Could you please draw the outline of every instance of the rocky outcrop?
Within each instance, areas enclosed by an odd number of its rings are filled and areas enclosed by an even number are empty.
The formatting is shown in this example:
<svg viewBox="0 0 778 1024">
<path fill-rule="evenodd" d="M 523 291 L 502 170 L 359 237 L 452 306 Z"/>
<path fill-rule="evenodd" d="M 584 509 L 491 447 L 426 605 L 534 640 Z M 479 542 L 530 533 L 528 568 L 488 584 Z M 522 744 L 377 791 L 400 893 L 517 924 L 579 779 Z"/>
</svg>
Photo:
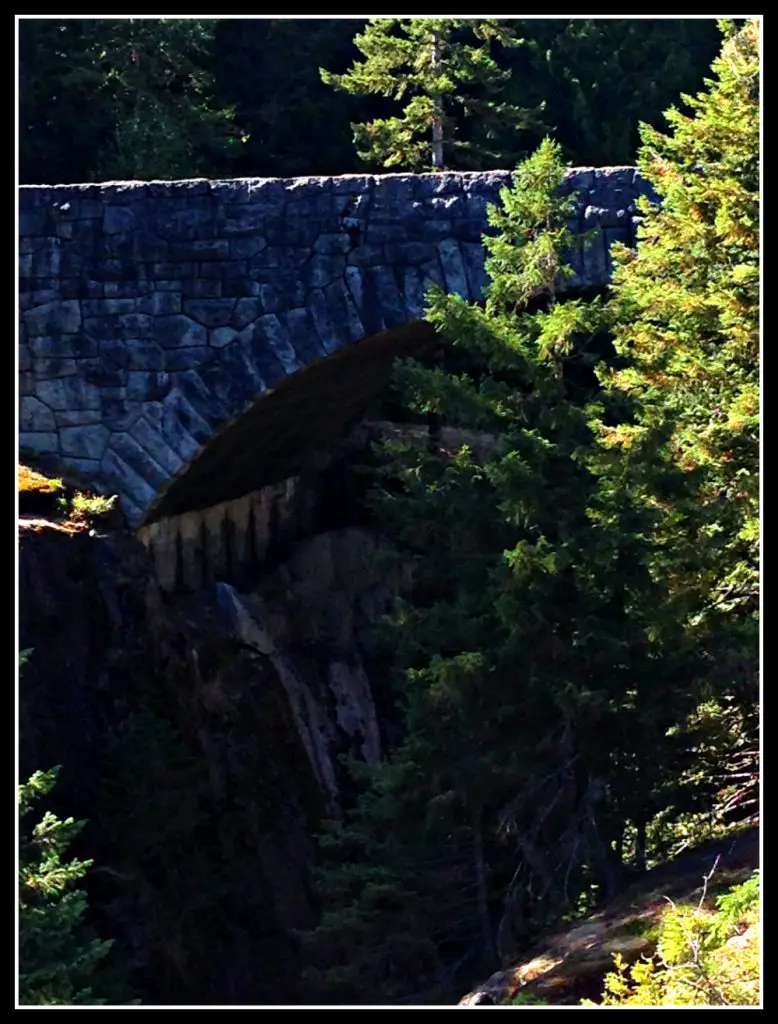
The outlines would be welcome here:
<svg viewBox="0 0 778 1024">
<path fill-rule="evenodd" d="M 173 594 L 159 588 L 152 560 L 140 542 L 125 532 L 101 528 L 64 533 L 40 518 L 23 521 L 20 537 L 20 648 L 33 649 L 22 675 L 20 691 L 20 774 L 62 764 L 53 810 L 90 820 L 75 852 L 95 860 L 88 882 L 93 922 L 102 936 L 115 938 L 119 958 L 129 966 L 134 993 L 150 1004 L 263 1005 L 306 1003 L 296 932 L 314 926 L 318 910 L 310 879 L 321 818 L 339 814 L 347 781 L 341 754 L 375 763 L 383 748 L 381 697 L 364 640 L 402 579 L 379 564 L 376 539 L 366 529 L 344 526 L 298 540 L 284 558 L 264 567 L 240 590 L 226 582 L 204 582 L 199 589 Z"/>
<path fill-rule="evenodd" d="M 426 287 L 432 282 L 469 299 L 480 298 L 485 284 L 483 234 L 490 231 L 485 211 L 510 181 L 510 172 L 489 172 L 220 181 L 122 182 L 77 186 L 25 186 L 20 189 L 20 447 L 55 456 L 105 490 L 117 494 L 132 525 L 238 497 L 297 472 L 301 447 L 312 447 L 361 411 L 386 380 L 387 358 L 420 331 Z M 596 232 L 571 259 L 575 287 L 604 287 L 610 274 L 609 248 L 613 241 L 633 242 L 636 198 L 651 191 L 632 167 L 573 169 L 566 184 L 580 193 L 574 230 Z M 282 393 L 282 402 L 293 410 L 293 422 L 276 431 L 277 415 L 257 400 L 291 382 L 299 372 L 357 344 L 365 365 L 339 362 L 314 384 L 319 412 L 308 416 L 304 392 L 292 387 Z"/>
<path fill-rule="evenodd" d="M 458 1005 L 474 1007 L 510 1003 L 519 992 L 530 1002 L 535 1000 L 556 1005 L 575 1005 L 583 998 L 598 1000 L 602 994 L 604 977 L 613 967 L 613 955 L 619 953 L 628 964 L 655 951 L 658 923 L 667 905 L 666 899 L 697 904 L 705 891 L 707 905 L 712 905 L 715 897 L 734 885 L 745 881 L 759 865 L 759 835 L 757 827 L 705 845 L 653 869 L 605 908 L 569 930 L 545 938 L 521 960 L 496 973 L 460 1000 Z"/>
</svg>

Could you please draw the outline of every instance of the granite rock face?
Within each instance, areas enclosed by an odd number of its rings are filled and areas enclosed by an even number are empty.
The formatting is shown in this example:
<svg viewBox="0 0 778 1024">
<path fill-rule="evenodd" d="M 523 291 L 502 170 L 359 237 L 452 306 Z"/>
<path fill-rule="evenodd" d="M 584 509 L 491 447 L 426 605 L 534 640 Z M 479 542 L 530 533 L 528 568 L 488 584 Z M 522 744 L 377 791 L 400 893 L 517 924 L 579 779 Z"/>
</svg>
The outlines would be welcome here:
<svg viewBox="0 0 778 1024">
<path fill-rule="evenodd" d="M 482 236 L 489 231 L 485 210 L 511 182 L 510 171 L 215 181 L 131 182 L 20 188 L 20 381 L 22 449 L 96 463 L 95 488 L 118 493 L 131 525 L 155 519 L 159 503 L 174 481 L 187 474 L 215 435 L 221 435 L 264 395 L 307 368 L 373 336 L 400 334 L 423 317 L 424 290 L 431 281 L 472 301 L 480 298 L 486 280 Z M 637 196 L 652 192 L 633 167 L 573 169 L 566 184 L 580 194 L 575 229 L 599 231 L 574 261 L 573 287 L 603 287 L 610 272 L 609 247 L 615 239 L 633 244 Z M 206 505 L 236 495 L 220 493 L 215 471 Z M 264 436 L 252 435 L 261 462 Z M 254 478 L 245 491 L 268 481 Z"/>
</svg>

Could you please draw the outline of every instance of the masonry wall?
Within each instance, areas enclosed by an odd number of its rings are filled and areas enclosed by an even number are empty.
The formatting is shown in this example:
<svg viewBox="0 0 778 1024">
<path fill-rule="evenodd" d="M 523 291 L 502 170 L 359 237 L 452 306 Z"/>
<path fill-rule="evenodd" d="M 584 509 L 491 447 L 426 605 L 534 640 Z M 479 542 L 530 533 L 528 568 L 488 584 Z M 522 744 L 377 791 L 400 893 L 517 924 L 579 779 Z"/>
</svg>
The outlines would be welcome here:
<svg viewBox="0 0 778 1024">
<path fill-rule="evenodd" d="M 338 349 L 422 317 L 425 288 L 430 281 L 471 299 L 480 298 L 485 280 L 481 237 L 487 229 L 486 208 L 510 182 L 509 172 L 292 178 L 21 187 L 19 208 L 20 388 L 20 444 L 23 449 L 56 455 L 101 487 L 118 492 L 130 520 L 139 524 L 173 479 L 185 471 L 211 437 L 287 377 Z M 613 240 L 633 242 L 636 197 L 649 190 L 632 167 L 572 171 L 568 183 L 581 191 L 575 229 L 601 228 L 574 265 L 577 286 L 603 286 L 610 272 L 608 249 Z"/>
</svg>

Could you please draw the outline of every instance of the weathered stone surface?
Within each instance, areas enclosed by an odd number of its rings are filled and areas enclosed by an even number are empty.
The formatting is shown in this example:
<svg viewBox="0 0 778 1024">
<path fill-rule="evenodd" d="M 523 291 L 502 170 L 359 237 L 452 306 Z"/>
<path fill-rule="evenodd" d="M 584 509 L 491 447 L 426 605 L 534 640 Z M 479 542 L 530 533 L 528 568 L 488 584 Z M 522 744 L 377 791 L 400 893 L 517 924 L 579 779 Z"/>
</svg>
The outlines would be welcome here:
<svg viewBox="0 0 778 1024">
<path fill-rule="evenodd" d="M 210 299 L 188 300 L 184 302 L 184 313 L 193 320 L 207 327 L 216 327 L 228 325 L 237 301 L 229 299 Z"/>
<path fill-rule="evenodd" d="M 52 335 L 57 335 L 76 332 L 81 327 L 81 311 L 78 301 L 70 300 L 47 302 L 25 312 L 23 317 L 29 337 Z"/>
<path fill-rule="evenodd" d="M 56 421 L 58 427 L 83 426 L 97 424 L 101 422 L 101 410 L 56 411 L 55 415 Z"/>
<path fill-rule="evenodd" d="M 19 436 L 19 449 L 21 452 L 28 450 L 42 454 L 59 453 L 59 435 L 54 432 L 30 432 L 20 431 Z"/>
<path fill-rule="evenodd" d="M 165 348 L 184 346 L 188 347 L 207 344 L 207 331 L 205 327 L 184 315 L 171 315 L 157 318 L 155 324 L 154 339 Z"/>
<path fill-rule="evenodd" d="M 64 358 L 45 358 L 33 360 L 33 367 L 34 373 L 37 379 L 50 379 L 72 375 L 77 372 L 77 365 L 74 359 Z"/>
<path fill-rule="evenodd" d="M 222 475 L 202 450 L 227 428 L 241 437 L 239 452 L 255 450 L 260 461 L 269 438 L 249 435 L 241 418 L 291 376 L 356 343 L 368 351 L 373 337 L 405 331 L 423 317 L 426 290 L 432 282 L 471 300 L 482 298 L 487 281 L 481 237 L 490 231 L 485 213 L 512 179 L 508 171 L 410 175 L 353 175 L 340 178 L 255 179 L 26 187 L 20 188 L 20 314 L 19 387 L 23 436 L 84 465 L 100 465 L 100 481 L 119 490 L 134 521 L 141 521 L 175 477 L 206 467 L 215 488 Z M 579 192 L 572 230 L 599 229 L 596 237 L 570 256 L 577 286 L 603 286 L 612 270 L 609 248 L 616 240 L 634 244 L 638 196 L 658 198 L 632 167 L 572 169 L 562 187 Z M 353 419 L 369 397 L 358 388 L 381 387 L 387 364 L 380 360 L 356 374 L 355 396 L 307 398 Z M 307 431 L 286 424 L 287 445 L 302 444 Z M 341 377 L 338 369 L 324 372 L 324 388 L 336 388 Z M 295 402 L 292 381 L 284 401 Z"/>
<path fill-rule="evenodd" d="M 170 476 L 175 475 L 184 464 L 182 458 L 178 456 L 166 439 L 162 431 L 152 425 L 144 418 L 139 418 L 129 431 L 132 438 L 146 451 L 156 464 L 163 468 Z"/>
<path fill-rule="evenodd" d="M 36 393 L 40 400 L 53 410 L 100 409 L 100 389 L 82 379 L 77 376 L 73 376 L 39 382 L 36 387 Z"/>
<path fill-rule="evenodd" d="M 101 424 L 66 427 L 60 429 L 61 449 L 62 455 L 100 460 L 104 454 L 110 435 L 109 429 Z"/>
<path fill-rule="evenodd" d="M 443 272 L 446 288 L 449 293 L 456 294 L 466 299 L 470 298 L 470 292 L 465 270 L 464 264 L 458 243 L 452 239 L 447 239 L 438 243 L 438 249 L 440 261 Z"/>
<path fill-rule="evenodd" d="M 34 397 L 29 396 L 21 398 L 20 405 L 20 428 L 22 432 L 40 431 L 44 432 L 56 430 L 55 417 L 51 410 L 38 399 Z"/>
</svg>

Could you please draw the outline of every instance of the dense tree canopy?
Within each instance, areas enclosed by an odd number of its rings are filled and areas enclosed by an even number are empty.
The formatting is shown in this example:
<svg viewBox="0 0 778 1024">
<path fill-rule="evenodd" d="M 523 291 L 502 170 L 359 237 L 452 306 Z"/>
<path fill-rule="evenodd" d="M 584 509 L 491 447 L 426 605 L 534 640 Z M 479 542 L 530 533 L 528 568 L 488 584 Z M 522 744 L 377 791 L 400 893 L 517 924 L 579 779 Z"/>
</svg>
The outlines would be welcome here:
<svg viewBox="0 0 778 1024">
<path fill-rule="evenodd" d="M 304 819 L 277 782 L 290 768 L 279 752 L 275 780 L 258 779 L 257 745 L 299 750 L 281 727 L 286 710 L 263 682 L 260 718 L 233 714 L 218 669 L 209 697 L 218 711 L 199 708 L 192 686 L 204 687 L 193 639 L 148 656 L 161 637 L 142 598 L 143 644 L 134 634 L 111 670 L 120 678 L 87 691 L 107 693 L 100 779 L 91 779 L 95 833 L 113 853 L 98 919 L 122 922 L 131 969 L 153 995 L 235 993 L 268 942 L 304 948 L 306 999 L 363 1003 L 452 1000 L 466 983 L 532 942 L 541 930 L 575 918 L 691 839 L 737 825 L 758 803 L 759 413 L 759 27 L 706 20 L 488 19 L 38 19 L 20 20 L 20 178 L 25 182 L 231 175 L 324 174 L 451 165 L 517 166 L 484 237 L 490 283 L 480 305 L 432 290 L 425 315 L 438 332 L 439 348 L 396 367 L 392 395 L 404 418 L 430 425 L 426 443 L 394 441 L 377 453 L 369 504 L 372 525 L 411 583 L 373 639 L 389 749 L 384 762 L 369 767 L 350 758 L 354 800 L 322 832 L 316 883 L 319 923 L 291 938 L 273 923 L 274 899 L 253 877 L 257 846 L 285 817 Z M 20 994 L 24 1004 L 94 1002 L 90 988 L 109 947 L 87 930 L 86 860 L 61 861 L 83 824 L 49 814 L 20 840 Z M 605 295 L 565 291 L 573 198 L 563 184 L 568 165 L 636 161 L 662 204 L 642 203 L 636 248 L 615 247 L 613 285 Z M 37 773 L 19 791 L 21 815 L 54 785 L 56 772 Z M 458 447 L 443 442 L 440 425 L 466 428 L 480 443 Z M 125 659 L 153 679 L 154 692 L 120 675 Z M 239 674 L 259 671 L 244 649 L 228 648 Z M 269 826 L 255 835 L 244 826 L 260 802 Z M 250 778 L 260 792 L 233 792 L 232 780 Z M 223 760 L 202 758 L 208 746 L 222 748 Z"/>
<path fill-rule="evenodd" d="M 744 757 L 754 749 L 757 638 L 756 515 L 758 345 L 757 232 L 758 30 L 752 22 L 740 31 L 725 24 L 726 40 L 706 93 L 688 101 L 692 115 L 669 111 L 670 136 L 645 127 L 640 169 L 662 194 L 663 209 L 646 207 L 637 251 L 622 250 L 610 300 L 558 297 L 561 256 L 570 246 L 559 146 L 547 140 L 519 168 L 489 220 L 499 233 L 485 240 L 491 281 L 483 308 L 437 292 L 426 313 L 451 348 L 441 364 L 406 363 L 397 384 L 417 416 L 436 411 L 446 422 L 485 431 L 495 439 L 491 457 L 396 444 L 375 501 L 403 559 L 413 564 L 415 587 L 390 629 L 405 736 L 385 767 L 376 770 L 354 815 L 325 838 L 333 861 L 322 877 L 325 910 L 321 927 L 310 939 L 311 975 L 333 999 L 397 998 L 412 961 L 429 997 L 443 985 L 449 965 L 472 950 L 490 958 L 495 934 L 500 953 L 573 910 L 582 897 L 617 889 L 625 871 L 641 871 L 662 852 L 660 832 L 687 814 L 730 806 L 734 789 L 753 801 L 755 778 L 742 785 Z"/>
<path fill-rule="evenodd" d="M 320 66 L 340 79 L 363 58 L 354 41 L 369 30 L 367 21 L 357 19 L 134 19 L 23 18 L 19 22 L 20 84 L 20 180 L 29 183 L 87 181 L 113 176 L 282 176 L 349 173 L 383 166 L 384 156 L 361 162 L 353 146 L 351 124 L 387 123 L 398 114 L 395 101 L 380 95 L 353 95 L 332 89 L 320 79 Z M 458 159 L 473 167 L 510 167 L 530 152 L 545 133 L 552 131 L 567 158 L 580 165 L 634 162 L 638 119 L 659 125 L 662 111 L 682 92 L 696 88 L 719 46 L 714 20 L 503 19 L 499 31 L 524 39 L 521 47 L 492 44 L 501 72 L 482 45 L 474 45 L 470 28 L 449 36 L 463 55 L 472 50 L 456 75 L 475 80 L 445 83 L 449 95 L 462 95 L 476 115 L 466 116 L 464 105 L 448 105 L 449 136 L 459 147 Z M 519 132 L 512 109 L 541 109 L 543 113 Z M 500 78 L 501 95 L 477 80 Z"/>
</svg>

